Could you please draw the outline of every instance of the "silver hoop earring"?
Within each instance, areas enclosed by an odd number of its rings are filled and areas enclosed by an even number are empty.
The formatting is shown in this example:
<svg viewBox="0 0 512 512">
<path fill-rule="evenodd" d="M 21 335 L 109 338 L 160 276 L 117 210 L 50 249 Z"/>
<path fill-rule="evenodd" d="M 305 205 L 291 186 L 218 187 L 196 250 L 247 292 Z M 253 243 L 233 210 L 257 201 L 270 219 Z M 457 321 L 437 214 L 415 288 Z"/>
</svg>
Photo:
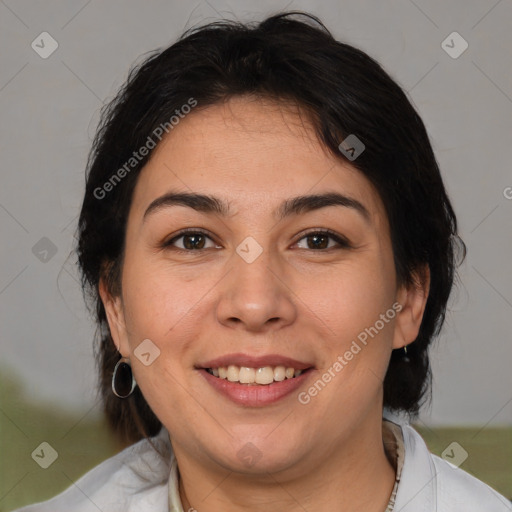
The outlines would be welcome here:
<svg viewBox="0 0 512 512">
<path fill-rule="evenodd" d="M 111 384 L 113 393 L 118 397 L 124 399 L 131 395 L 136 385 L 135 379 L 133 375 L 129 359 L 123 357 L 115 365 L 112 377 L 112 384 Z"/>
<path fill-rule="evenodd" d="M 408 363 L 410 362 L 410 358 L 409 358 L 407 350 L 407 346 L 404 346 L 403 348 L 404 352 L 404 356 L 403 358 L 404 362 Z"/>
</svg>

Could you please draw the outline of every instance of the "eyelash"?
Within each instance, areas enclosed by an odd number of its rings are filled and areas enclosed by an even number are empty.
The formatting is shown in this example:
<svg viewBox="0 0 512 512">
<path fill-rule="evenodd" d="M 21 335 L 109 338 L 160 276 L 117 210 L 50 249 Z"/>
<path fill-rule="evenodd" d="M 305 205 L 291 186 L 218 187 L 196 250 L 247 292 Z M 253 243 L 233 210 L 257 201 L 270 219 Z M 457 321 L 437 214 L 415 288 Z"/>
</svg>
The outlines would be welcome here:
<svg viewBox="0 0 512 512">
<path fill-rule="evenodd" d="M 335 241 L 338 245 L 338 247 L 332 247 L 325 249 L 305 249 L 307 250 L 317 252 L 324 252 L 336 249 L 349 249 L 353 247 L 346 238 L 329 229 L 324 229 L 320 230 L 312 230 L 305 233 L 299 238 L 295 244 L 309 236 L 316 235 L 326 235 Z M 171 246 L 173 243 L 186 235 L 200 234 L 205 236 L 214 242 L 215 242 L 208 233 L 208 232 L 200 228 L 189 228 L 179 231 L 174 237 L 162 243 L 162 248 L 171 249 L 178 252 L 185 253 L 200 252 L 209 249 L 183 249 Z"/>
</svg>

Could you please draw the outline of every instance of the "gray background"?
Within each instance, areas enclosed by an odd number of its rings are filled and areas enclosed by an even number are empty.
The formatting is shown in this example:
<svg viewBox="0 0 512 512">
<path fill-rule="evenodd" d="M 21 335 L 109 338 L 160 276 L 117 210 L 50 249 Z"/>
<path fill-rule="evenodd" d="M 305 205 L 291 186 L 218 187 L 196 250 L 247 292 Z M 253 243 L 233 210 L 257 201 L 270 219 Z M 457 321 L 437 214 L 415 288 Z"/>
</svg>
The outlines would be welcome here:
<svg viewBox="0 0 512 512">
<path fill-rule="evenodd" d="M 56 403 L 81 413 L 97 414 L 92 346 L 93 324 L 84 307 L 71 250 L 83 189 L 86 157 L 103 102 L 111 98 L 126 77 L 129 67 L 147 51 L 170 44 L 185 28 L 219 18 L 256 19 L 285 8 L 306 10 L 319 16 L 338 38 L 359 47 L 378 60 L 404 88 L 424 119 L 459 219 L 461 233 L 470 253 L 460 272 L 462 283 L 452 300 L 445 330 L 432 352 L 434 375 L 433 405 L 420 416 L 426 424 L 512 425 L 511 317 L 512 313 L 512 188 L 511 162 L 512 108 L 512 4 L 511 0 L 451 1 L 400 0 L 290 1 L 107 1 L 24 1 L 4 0 L 0 2 L 0 103 L 1 119 L 0 152 L 0 227 L 2 235 L 0 281 L 1 368 L 22 379 L 30 396 L 44 404 Z M 455 30 L 468 42 L 469 48 L 457 58 L 450 57 L 440 44 Z M 45 30 L 58 42 L 58 49 L 45 60 L 30 45 Z M 460 41 L 448 39 L 453 52 L 461 48 Z M 38 242 L 46 236 L 58 250 L 54 256 L 47 241 Z"/>
</svg>

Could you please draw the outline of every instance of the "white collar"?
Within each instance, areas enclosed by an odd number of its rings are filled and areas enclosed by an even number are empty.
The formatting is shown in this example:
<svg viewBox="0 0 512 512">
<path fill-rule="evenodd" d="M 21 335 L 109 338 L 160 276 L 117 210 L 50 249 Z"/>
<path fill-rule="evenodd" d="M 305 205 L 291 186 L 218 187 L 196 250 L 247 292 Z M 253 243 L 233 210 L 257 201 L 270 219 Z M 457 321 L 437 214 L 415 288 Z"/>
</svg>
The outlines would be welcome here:
<svg viewBox="0 0 512 512">
<path fill-rule="evenodd" d="M 390 426 L 395 428 L 390 428 L 388 432 L 395 438 L 396 447 L 393 454 L 396 458 L 397 466 L 397 477 L 390 501 L 385 512 L 399 510 L 396 506 L 396 497 L 398 492 L 400 479 L 404 462 L 404 449 L 403 436 L 399 425 L 395 424 L 388 419 L 388 414 L 384 422 L 389 422 Z M 179 490 L 179 472 L 176 459 L 171 449 L 170 467 L 170 471 L 168 483 L 169 495 L 169 512 L 184 512 L 183 506 L 181 500 Z M 167 440 L 169 438 L 167 433 Z"/>
<path fill-rule="evenodd" d="M 179 495 L 177 465 L 170 441 L 168 432 L 162 428 L 159 434 L 149 440 L 145 438 L 95 467 L 62 493 L 47 501 L 19 509 L 15 512 L 51 512 L 66 510 L 77 512 L 95 512 L 99 510 L 114 512 L 184 512 Z M 409 425 L 403 424 L 399 426 L 402 431 L 405 450 L 403 469 L 394 507 L 395 512 L 452 512 L 462 510 L 470 512 L 512 512 L 512 506 L 509 501 L 482 482 L 442 459 L 431 454 L 419 434 Z"/>
</svg>

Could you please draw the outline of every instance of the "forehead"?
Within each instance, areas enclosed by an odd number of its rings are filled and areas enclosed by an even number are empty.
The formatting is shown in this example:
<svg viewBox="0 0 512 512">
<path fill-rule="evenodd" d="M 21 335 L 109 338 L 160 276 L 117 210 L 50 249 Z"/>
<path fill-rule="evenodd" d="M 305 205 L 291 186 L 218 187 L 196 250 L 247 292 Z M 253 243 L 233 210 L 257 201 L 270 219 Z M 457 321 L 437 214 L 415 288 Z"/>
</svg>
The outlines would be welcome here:
<svg viewBox="0 0 512 512">
<path fill-rule="evenodd" d="M 275 207 L 287 197 L 336 191 L 362 202 L 377 223 L 385 213 L 379 196 L 369 181 L 345 159 L 334 157 L 318 140 L 312 125 L 304 114 L 293 105 L 255 99 L 236 97 L 226 102 L 201 109 L 197 108 L 179 122 L 155 149 L 150 160 L 140 174 L 133 199 L 132 209 L 141 212 L 156 198 L 171 190 L 207 193 L 223 199 L 234 212 L 246 211 L 268 215 L 275 211 Z"/>
</svg>

